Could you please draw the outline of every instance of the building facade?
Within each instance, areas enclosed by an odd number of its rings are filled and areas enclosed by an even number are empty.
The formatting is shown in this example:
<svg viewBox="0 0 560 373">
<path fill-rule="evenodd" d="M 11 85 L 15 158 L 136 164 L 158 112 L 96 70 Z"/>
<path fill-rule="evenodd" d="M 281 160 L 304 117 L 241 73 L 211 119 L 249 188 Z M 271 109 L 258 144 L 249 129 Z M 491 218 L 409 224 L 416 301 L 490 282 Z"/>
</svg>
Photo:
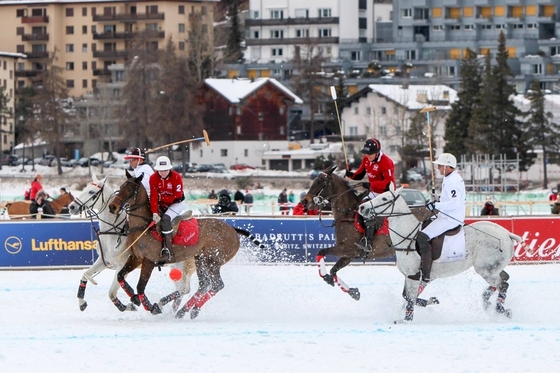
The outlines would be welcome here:
<svg viewBox="0 0 560 373">
<path fill-rule="evenodd" d="M 15 139 L 15 121 L 16 119 L 14 115 L 15 109 L 15 83 L 16 79 L 15 75 L 15 71 L 17 63 L 25 59 L 25 55 L 17 53 L 0 52 L 0 84 L 3 89 L 3 96 L 7 99 L 0 115 L 0 154 L 10 152 L 13 150 Z"/>
<path fill-rule="evenodd" d="M 100 82 L 109 81 L 111 75 L 108 67 L 113 64 L 124 63 L 131 57 L 130 52 L 134 41 L 141 37 L 146 46 L 155 51 L 163 49 L 170 37 L 178 52 L 186 55 L 188 51 L 188 37 L 194 15 L 200 15 L 202 31 L 207 33 L 209 41 L 213 40 L 213 29 L 214 5 L 218 0 L 198 0 L 128 1 L 106 0 L 92 1 L 86 0 L 64 1 L 24 1 L 0 1 L 0 21 L 3 26 L 3 35 L 0 39 L 0 50 L 27 54 L 27 60 L 18 62 L 15 73 L 18 87 L 31 84 L 43 68 L 46 58 L 57 48 L 57 59 L 56 64 L 64 69 L 63 76 L 70 95 L 76 97 L 92 92 Z"/>
</svg>

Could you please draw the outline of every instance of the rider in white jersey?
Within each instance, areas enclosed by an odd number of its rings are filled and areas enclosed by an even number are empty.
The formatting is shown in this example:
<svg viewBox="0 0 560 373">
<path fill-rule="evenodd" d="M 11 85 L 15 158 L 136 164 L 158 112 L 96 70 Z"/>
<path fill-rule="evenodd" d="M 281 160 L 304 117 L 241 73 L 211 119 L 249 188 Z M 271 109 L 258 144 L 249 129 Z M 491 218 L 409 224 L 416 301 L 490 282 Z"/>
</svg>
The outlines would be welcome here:
<svg viewBox="0 0 560 373">
<path fill-rule="evenodd" d="M 466 213 L 466 192 L 463 178 L 455 171 L 457 164 L 456 157 L 448 153 L 442 153 L 434 163 L 437 166 L 440 173 L 444 177 L 441 194 L 439 202 L 428 202 L 426 206 L 431 211 L 435 210 L 439 211 L 437 217 L 425 228 L 418 233 L 417 240 L 421 257 L 421 264 L 420 271 L 414 275 L 407 276 L 411 279 L 416 280 L 421 280 L 427 284 L 430 280 L 432 261 L 432 249 L 431 240 L 446 231 L 464 224 Z"/>
<path fill-rule="evenodd" d="M 145 157 L 144 153 L 142 152 L 140 148 L 137 148 L 132 150 L 129 154 L 124 157 L 125 160 L 128 160 L 132 168 L 133 168 L 135 177 L 138 177 L 143 174 L 142 183 L 147 193 L 149 199 L 150 193 L 150 189 L 149 180 L 151 176 L 154 172 L 150 165 L 144 163 Z"/>
</svg>

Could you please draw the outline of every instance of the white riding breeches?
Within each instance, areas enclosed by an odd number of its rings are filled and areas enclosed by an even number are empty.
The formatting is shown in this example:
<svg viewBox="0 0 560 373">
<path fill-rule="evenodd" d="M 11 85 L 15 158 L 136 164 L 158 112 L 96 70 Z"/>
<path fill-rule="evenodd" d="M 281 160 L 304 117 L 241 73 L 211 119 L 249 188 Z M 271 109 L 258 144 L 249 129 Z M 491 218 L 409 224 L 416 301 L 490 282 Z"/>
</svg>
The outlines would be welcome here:
<svg viewBox="0 0 560 373">
<path fill-rule="evenodd" d="M 462 224 L 456 220 L 446 219 L 438 217 L 427 226 L 427 227 L 421 231 L 428 236 L 430 240 L 446 231 L 454 228 Z"/>
<path fill-rule="evenodd" d="M 171 221 L 177 216 L 181 214 L 184 210 L 185 209 L 184 202 L 177 202 L 179 203 L 172 204 L 167 210 L 164 214 L 165 215 L 169 216 Z"/>
</svg>

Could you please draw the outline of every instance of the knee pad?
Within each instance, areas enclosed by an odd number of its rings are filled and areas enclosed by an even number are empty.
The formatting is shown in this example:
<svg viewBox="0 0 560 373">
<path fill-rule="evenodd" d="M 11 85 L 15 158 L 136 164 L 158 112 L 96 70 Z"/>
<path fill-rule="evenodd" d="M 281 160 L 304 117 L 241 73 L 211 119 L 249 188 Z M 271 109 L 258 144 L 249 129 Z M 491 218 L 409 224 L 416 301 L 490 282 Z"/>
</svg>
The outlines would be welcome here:
<svg viewBox="0 0 560 373">
<path fill-rule="evenodd" d="M 424 232 L 420 232 L 417 237 L 416 239 L 418 244 L 418 248 L 419 248 L 421 253 L 431 249 L 431 246 L 430 239 Z"/>
<path fill-rule="evenodd" d="M 171 219 L 168 215 L 164 214 L 161 221 L 161 225 L 162 233 L 172 231 L 172 228 Z"/>
</svg>

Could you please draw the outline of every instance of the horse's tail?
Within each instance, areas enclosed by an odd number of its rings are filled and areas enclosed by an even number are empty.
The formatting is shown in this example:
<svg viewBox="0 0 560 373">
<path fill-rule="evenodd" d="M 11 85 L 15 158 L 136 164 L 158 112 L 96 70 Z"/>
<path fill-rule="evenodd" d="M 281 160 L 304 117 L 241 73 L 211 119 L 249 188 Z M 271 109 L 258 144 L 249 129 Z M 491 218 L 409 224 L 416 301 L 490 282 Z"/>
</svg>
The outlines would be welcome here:
<svg viewBox="0 0 560 373">
<path fill-rule="evenodd" d="M 509 236 L 512 240 L 522 243 L 524 242 L 524 240 L 521 236 L 514 234 L 510 232 L 509 231 Z"/>
<path fill-rule="evenodd" d="M 246 237 L 250 240 L 252 241 L 252 243 L 262 249 L 265 249 L 265 245 L 261 242 L 258 240 L 256 238 L 252 233 L 246 230 L 239 228 L 235 228 L 234 226 L 235 231 L 239 234 Z"/>
</svg>

